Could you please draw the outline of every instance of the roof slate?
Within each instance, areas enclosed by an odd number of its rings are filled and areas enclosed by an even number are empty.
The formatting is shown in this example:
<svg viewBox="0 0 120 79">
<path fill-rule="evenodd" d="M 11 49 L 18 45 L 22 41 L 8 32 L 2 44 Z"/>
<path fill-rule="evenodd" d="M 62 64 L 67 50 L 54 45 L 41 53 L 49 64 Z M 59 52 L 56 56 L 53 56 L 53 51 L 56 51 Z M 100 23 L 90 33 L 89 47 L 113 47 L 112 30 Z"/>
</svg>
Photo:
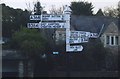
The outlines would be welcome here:
<svg viewBox="0 0 120 79">
<path fill-rule="evenodd" d="M 75 30 L 80 31 L 87 31 L 91 32 L 95 33 L 93 32 L 99 33 L 101 29 L 103 24 L 104 24 L 104 29 L 102 30 L 105 30 L 108 25 L 112 22 L 114 22 L 118 27 L 118 19 L 116 18 L 101 16 L 80 16 L 72 15 L 71 18 L 71 26 L 74 27 Z"/>
</svg>

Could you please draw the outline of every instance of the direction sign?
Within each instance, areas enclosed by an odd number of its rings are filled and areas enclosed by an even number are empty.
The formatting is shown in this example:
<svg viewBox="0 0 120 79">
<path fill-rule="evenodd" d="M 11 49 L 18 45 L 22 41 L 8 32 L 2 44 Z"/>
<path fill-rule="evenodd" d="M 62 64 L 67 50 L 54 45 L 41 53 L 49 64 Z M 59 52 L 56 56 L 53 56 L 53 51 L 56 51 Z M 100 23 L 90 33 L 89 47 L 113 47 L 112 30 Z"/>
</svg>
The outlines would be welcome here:
<svg viewBox="0 0 120 79">
<path fill-rule="evenodd" d="M 29 28 L 66 28 L 65 25 L 65 23 L 61 22 L 44 22 L 40 23 L 28 23 L 27 26 Z"/>
<path fill-rule="evenodd" d="M 98 38 L 98 33 L 90 33 L 90 38 Z"/>
<path fill-rule="evenodd" d="M 81 43 L 88 42 L 89 41 L 90 33 L 91 32 L 79 31 L 71 31 L 71 35 L 69 40 L 70 44 L 75 43 Z"/>
<path fill-rule="evenodd" d="M 68 48 L 67 52 L 74 52 L 72 51 L 76 52 L 81 51 L 83 50 L 83 46 L 79 45 L 75 45 L 73 46 L 69 46 L 69 50 Z"/>
<path fill-rule="evenodd" d="M 46 14 L 42 15 L 30 15 L 30 20 L 41 20 L 42 18 L 42 21 L 62 21 L 63 19 L 63 15 L 55 15 Z"/>
<path fill-rule="evenodd" d="M 80 31 L 80 38 L 81 42 L 88 42 L 89 41 L 90 33 L 91 32 Z"/>
<path fill-rule="evenodd" d="M 40 22 L 38 23 L 28 23 L 27 26 L 29 28 L 66 28 L 66 51 L 69 52 L 74 52 L 81 51 L 83 50 L 83 46 L 79 45 L 70 46 L 70 44 L 82 43 L 90 41 L 89 40 L 89 38 L 97 38 L 98 36 L 98 34 L 97 33 L 93 33 L 82 31 L 71 31 L 70 33 L 70 18 L 71 10 L 69 6 L 66 6 L 64 9 L 63 14 L 61 15 L 45 14 L 41 15 L 30 15 L 30 20 L 40 20 Z M 53 52 L 53 54 L 59 54 L 59 52 Z"/>
<path fill-rule="evenodd" d="M 41 15 L 30 15 L 30 20 L 41 20 Z"/>
</svg>

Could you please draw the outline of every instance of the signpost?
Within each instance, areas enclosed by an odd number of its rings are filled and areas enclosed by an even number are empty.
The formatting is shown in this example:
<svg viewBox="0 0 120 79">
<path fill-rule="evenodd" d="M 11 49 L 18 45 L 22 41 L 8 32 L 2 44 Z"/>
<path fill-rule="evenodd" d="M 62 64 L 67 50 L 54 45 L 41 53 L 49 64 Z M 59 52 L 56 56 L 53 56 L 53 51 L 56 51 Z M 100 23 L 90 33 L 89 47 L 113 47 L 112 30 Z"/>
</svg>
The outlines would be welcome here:
<svg viewBox="0 0 120 79">
<path fill-rule="evenodd" d="M 75 45 L 76 44 L 80 43 L 84 43 L 89 41 L 89 38 L 97 38 L 98 36 L 98 34 L 97 33 L 93 33 L 82 31 L 70 31 L 70 20 L 71 10 L 69 6 L 65 6 L 64 10 L 62 15 L 45 14 L 41 15 L 30 15 L 30 20 L 40 20 L 40 22 L 38 23 L 28 23 L 27 26 L 29 28 L 65 28 L 66 30 L 66 52 L 76 52 L 81 51 L 83 50 L 83 46 L 79 45 Z M 58 52 L 53 52 L 53 54 L 58 54 Z M 70 44 L 74 44 L 74 45 L 70 46 L 72 45 Z"/>
<path fill-rule="evenodd" d="M 47 15 L 43 14 L 45 15 L 30 15 L 30 20 L 41 20 L 42 18 L 42 21 L 63 21 L 63 15 L 55 15 L 45 14 Z"/>
<path fill-rule="evenodd" d="M 71 45 L 73 42 L 73 44 L 76 43 L 84 43 L 89 41 L 90 33 L 91 32 L 79 31 L 71 31 L 70 34 L 71 32 L 70 41 Z"/>
<path fill-rule="evenodd" d="M 75 45 L 73 46 L 69 46 L 69 48 L 68 52 L 78 52 L 83 50 L 83 46 L 79 45 Z"/>
<path fill-rule="evenodd" d="M 98 38 L 98 34 L 96 33 L 90 33 L 90 38 Z"/>
<path fill-rule="evenodd" d="M 83 50 L 83 46 L 81 45 L 79 45 L 77 43 L 81 43 L 88 42 L 89 40 L 89 38 L 95 38 L 99 37 L 97 35 L 97 33 L 93 33 L 82 31 L 70 31 L 70 20 L 71 10 L 69 6 L 65 6 L 64 10 L 62 15 L 54 15 L 50 14 L 42 15 L 30 15 L 30 20 L 40 20 L 40 22 L 38 23 L 28 23 L 27 26 L 29 28 L 65 28 L 66 30 L 66 50 L 67 54 L 69 52 L 79 52 Z M 67 64 L 68 62 L 67 66 L 68 64 L 67 69 L 67 75 L 69 78 L 70 74 L 70 69 L 68 68 L 69 66 L 69 53 L 66 58 L 67 58 Z M 58 52 L 54 52 L 52 53 L 56 55 L 60 53 Z M 70 44 L 75 44 L 73 45 L 72 45 Z M 76 44 L 78 45 L 74 45 Z"/>
<path fill-rule="evenodd" d="M 38 23 L 28 23 L 27 26 L 29 28 L 65 28 L 65 23 L 63 22 L 40 22 Z"/>
</svg>

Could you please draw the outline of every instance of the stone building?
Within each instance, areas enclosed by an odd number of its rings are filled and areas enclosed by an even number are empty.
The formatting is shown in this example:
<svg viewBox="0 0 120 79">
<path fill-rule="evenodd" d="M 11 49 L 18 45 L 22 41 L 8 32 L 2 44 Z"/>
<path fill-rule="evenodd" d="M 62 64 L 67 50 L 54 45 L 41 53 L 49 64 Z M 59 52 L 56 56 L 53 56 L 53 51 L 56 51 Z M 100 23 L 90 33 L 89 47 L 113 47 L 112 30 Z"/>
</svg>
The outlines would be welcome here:
<svg viewBox="0 0 120 79">
<path fill-rule="evenodd" d="M 119 36 L 120 33 L 118 29 L 118 26 L 113 22 L 112 22 L 107 26 L 109 27 L 103 28 L 103 30 L 100 38 L 102 42 L 104 45 L 104 47 L 111 49 L 110 51 L 114 52 L 118 52 L 118 47 L 120 44 L 120 34 Z"/>
<path fill-rule="evenodd" d="M 99 35 L 99 37 L 105 48 L 111 49 L 108 51 L 114 52 L 118 52 L 118 47 L 120 44 L 120 40 L 119 42 L 120 38 L 120 34 L 118 26 L 118 20 L 119 19 L 110 17 L 102 16 L 78 16 L 72 15 L 71 18 L 71 30 L 82 31 L 90 32 L 94 33 L 98 33 Z M 66 33 L 65 35 L 65 30 L 57 30 L 56 33 L 56 37 L 55 35 L 56 39 L 56 43 L 59 44 L 61 44 L 62 41 L 65 41 L 65 37 Z M 104 26 L 102 29 L 103 24 Z M 100 32 L 101 30 L 101 34 Z"/>
<path fill-rule="evenodd" d="M 71 27 L 70 25 L 71 30 L 78 31 L 84 31 L 93 33 L 97 33 L 100 34 L 101 41 L 104 43 L 105 42 L 103 37 L 105 32 L 107 31 L 108 30 L 112 29 L 113 31 L 113 27 L 115 31 L 116 30 L 116 35 L 119 35 L 117 34 L 118 30 L 118 19 L 116 18 L 101 16 L 80 16 L 72 15 L 71 18 Z M 61 29 L 57 30 L 56 30 L 55 34 L 56 42 L 57 44 L 62 41 L 66 41 L 65 40 L 66 35 L 65 37 L 66 33 L 64 28 L 64 30 L 59 30 Z M 114 35 L 115 33 L 113 32 L 110 33 Z M 102 27 L 104 24 L 104 28 L 103 30 Z M 116 38 L 115 36 L 116 40 L 118 40 L 117 36 Z M 106 47 L 105 44 L 104 47 Z M 102 31 L 100 30 L 102 29 Z M 106 28 L 106 31 L 105 30 Z M 101 31 L 101 34 L 100 32 Z"/>
</svg>

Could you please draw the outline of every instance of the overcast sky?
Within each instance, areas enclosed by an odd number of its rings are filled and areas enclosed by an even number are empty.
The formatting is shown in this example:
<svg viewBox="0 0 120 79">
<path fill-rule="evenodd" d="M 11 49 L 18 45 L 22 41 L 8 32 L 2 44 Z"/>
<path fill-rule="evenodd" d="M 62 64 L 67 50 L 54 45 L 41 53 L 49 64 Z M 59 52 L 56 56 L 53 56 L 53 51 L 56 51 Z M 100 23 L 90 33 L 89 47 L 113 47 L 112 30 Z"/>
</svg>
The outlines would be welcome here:
<svg viewBox="0 0 120 79">
<path fill-rule="evenodd" d="M 40 1 L 42 6 L 46 6 L 45 7 L 44 9 L 48 11 L 49 11 L 49 10 L 53 4 L 54 5 L 57 7 L 59 7 L 63 5 L 71 5 L 69 4 L 73 1 L 85 1 L 92 2 L 92 3 L 94 7 L 94 12 L 95 14 L 97 10 L 98 11 L 99 8 L 105 9 L 103 8 L 112 6 L 116 7 L 118 2 L 120 1 L 118 0 L 37 0 Z M 30 3 L 31 4 L 31 8 L 33 8 L 33 2 L 38 1 L 36 0 L 0 0 L 2 4 L 3 3 L 4 3 L 9 6 L 15 8 L 27 9 L 26 2 L 27 4 Z"/>
</svg>

